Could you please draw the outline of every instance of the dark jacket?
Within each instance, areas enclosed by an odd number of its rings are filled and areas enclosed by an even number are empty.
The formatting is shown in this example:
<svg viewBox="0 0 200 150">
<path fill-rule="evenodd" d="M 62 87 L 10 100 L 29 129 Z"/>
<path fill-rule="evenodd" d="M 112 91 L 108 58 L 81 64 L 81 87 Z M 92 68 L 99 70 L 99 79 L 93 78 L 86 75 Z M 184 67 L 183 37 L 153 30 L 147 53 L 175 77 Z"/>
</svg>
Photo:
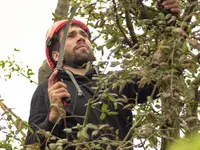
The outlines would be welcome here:
<svg viewBox="0 0 200 150">
<path fill-rule="evenodd" d="M 64 123 L 62 121 L 54 127 L 54 124 L 48 120 L 48 116 L 50 109 L 50 105 L 47 90 L 48 84 L 48 80 L 46 80 L 38 86 L 32 98 L 30 110 L 30 114 L 28 122 L 34 132 L 34 134 L 28 131 L 27 137 L 25 143 L 26 145 L 36 143 L 38 143 L 38 139 L 42 145 L 40 149 L 44 149 L 44 145 L 45 137 L 41 134 L 36 133 L 37 130 L 40 129 L 47 131 L 53 131 L 53 135 L 63 138 L 67 137 L 69 140 L 73 140 L 72 136 L 68 135 L 63 131 L 64 127 Z M 71 96 L 70 99 L 71 101 L 69 105 L 66 109 L 66 116 L 84 116 L 85 114 L 88 100 L 94 96 L 93 90 L 90 88 L 95 84 L 92 81 L 92 77 L 95 73 L 95 69 L 88 71 L 85 76 L 73 75 L 76 82 L 83 94 L 78 96 L 78 90 L 74 82 L 72 82 L 72 78 L 66 73 L 61 74 L 61 78 L 63 79 L 65 84 L 67 85 L 67 89 Z M 100 119 L 101 111 L 101 107 L 98 109 L 91 109 L 89 115 L 88 122 L 96 125 L 108 123 L 110 126 L 114 127 L 115 130 L 119 129 L 119 137 L 122 141 L 124 137 L 125 137 L 129 130 L 132 124 L 131 122 L 132 118 L 132 114 L 131 110 L 126 109 L 118 108 L 118 115 L 114 116 L 108 116 L 103 120 Z M 142 89 L 138 89 L 136 83 L 132 83 L 125 86 L 124 90 L 124 94 L 129 98 L 135 98 L 136 96 L 135 92 L 139 93 L 138 94 L 138 100 L 140 104 L 146 101 L 146 97 L 151 94 L 153 86 L 146 86 Z M 66 119 L 67 127 L 70 128 L 76 126 L 78 122 L 82 126 L 84 118 L 79 117 L 70 117 Z M 110 103 L 108 108 L 112 110 L 113 107 Z"/>
</svg>

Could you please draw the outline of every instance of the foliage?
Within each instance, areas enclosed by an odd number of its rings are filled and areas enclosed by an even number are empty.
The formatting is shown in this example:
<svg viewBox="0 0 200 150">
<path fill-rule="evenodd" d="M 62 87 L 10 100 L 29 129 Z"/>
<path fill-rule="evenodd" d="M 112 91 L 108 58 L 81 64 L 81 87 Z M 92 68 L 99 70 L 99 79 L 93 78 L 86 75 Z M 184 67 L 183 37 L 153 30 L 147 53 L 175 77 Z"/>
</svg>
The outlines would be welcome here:
<svg viewBox="0 0 200 150">
<path fill-rule="evenodd" d="M 3 111 L 3 112 L 0 116 L 0 120 L 2 123 L 0 126 L 0 134 L 6 135 L 5 136 L 5 140 L 0 139 L 0 148 L 4 148 L 7 150 L 19 150 L 19 144 L 21 148 L 22 147 L 25 139 L 25 135 L 24 130 L 25 130 L 29 129 L 30 131 L 29 124 L 25 121 L 21 120 L 19 116 L 18 116 L 8 107 L 4 104 L 4 100 L 0 98 L 0 107 Z M 8 56 L 8 57 L 2 60 L 0 60 L 0 68 L 3 72 L 3 76 L 0 77 L 6 80 L 6 81 L 12 78 L 12 76 L 16 75 L 18 76 L 22 76 L 29 80 L 31 84 L 32 83 L 37 84 L 36 82 L 31 79 L 34 74 L 32 70 L 29 66 L 24 66 L 22 62 L 19 63 L 15 57 L 16 52 L 17 53 L 21 51 L 15 48 L 13 52 L 12 56 Z"/>
<path fill-rule="evenodd" d="M 199 130 L 198 108 L 199 98 L 199 93 L 198 88 L 200 83 L 199 68 L 200 32 L 199 34 L 200 20 L 200 5 L 198 1 L 194 0 L 180 0 L 180 4 L 183 11 L 179 17 L 172 14 L 164 12 L 162 9 L 158 11 L 155 5 L 155 0 L 148 0 L 144 1 L 138 0 L 99 0 L 95 1 L 89 0 L 81 0 L 81 4 L 77 16 L 83 17 L 87 19 L 87 23 L 92 29 L 93 41 L 93 46 L 95 50 L 101 51 L 102 55 L 106 55 L 106 61 L 100 61 L 98 65 L 104 74 L 107 66 L 109 71 L 107 76 L 97 76 L 93 78 L 97 81 L 97 86 L 93 87 L 96 92 L 94 98 L 89 100 L 85 116 L 84 124 L 75 126 L 78 131 L 78 138 L 73 141 L 67 141 L 67 139 L 60 139 L 55 143 L 50 145 L 48 149 L 62 149 L 62 145 L 76 145 L 78 149 L 103 149 L 103 144 L 105 144 L 107 149 L 111 149 L 111 146 L 115 146 L 119 150 L 132 149 L 138 147 L 145 149 L 157 149 L 166 150 L 173 141 L 182 136 L 189 137 Z M 90 111 L 91 107 L 99 108 L 102 112 L 100 119 L 104 119 L 109 115 L 118 115 L 117 109 L 122 106 L 125 109 L 129 109 L 133 110 L 133 123 L 131 128 L 125 139 L 119 140 L 118 135 L 118 131 L 114 131 L 112 127 L 106 124 L 99 126 L 94 125 L 87 122 L 87 117 Z M 129 99 L 125 96 L 120 94 L 125 85 L 134 81 L 138 77 L 137 85 L 141 88 L 148 84 L 154 83 L 154 89 L 145 104 L 138 104 L 137 93 L 135 99 Z M 48 132 L 41 131 L 49 140 L 59 138 L 52 135 Z M 116 111 L 111 111 L 105 101 L 105 99 L 112 103 Z M 114 135 L 115 139 L 111 140 L 106 137 L 105 131 Z M 153 101 L 153 97 L 157 89 L 159 90 L 157 96 L 160 97 Z M 66 128 L 65 131 L 70 134 L 72 129 Z M 118 71 L 112 71 L 112 67 L 116 67 Z M 112 93 L 113 89 L 118 90 L 118 93 Z M 134 143 L 135 139 L 138 139 L 139 143 Z M 149 6 L 144 5 L 144 2 L 149 4 Z M 78 2 L 74 0 L 70 3 Z"/>
<path fill-rule="evenodd" d="M 15 48 L 11 57 L 9 56 L 3 60 L 0 60 L 0 69 L 2 69 L 4 73 L 4 79 L 6 80 L 10 79 L 13 75 L 14 72 L 15 74 L 16 72 L 17 76 L 22 76 L 26 78 L 31 82 L 29 83 L 33 83 L 37 84 L 36 82 L 31 79 L 31 78 L 34 74 L 32 70 L 29 66 L 24 66 L 22 62 L 19 63 L 15 58 L 15 54 L 18 52 L 19 52 L 21 51 Z"/>
<path fill-rule="evenodd" d="M 198 1 L 180 1 L 183 12 L 179 17 L 161 10 L 157 11 L 155 7 L 155 1 L 145 1 L 151 3 L 149 8 L 154 9 L 154 16 L 150 15 L 143 16 L 146 7 L 140 1 L 118 0 L 106 1 L 102 0 L 89 3 L 89 0 L 83 4 L 78 14 L 82 17 L 86 17 L 89 25 L 97 31 L 93 35 L 94 46 L 96 50 L 102 51 L 102 55 L 109 53 L 106 61 L 98 63 L 100 68 L 105 69 L 103 64 L 107 64 L 111 63 L 111 67 L 115 67 L 120 68 L 120 71 L 110 71 L 106 77 L 97 77 L 97 85 L 96 89 L 104 89 L 100 98 L 92 101 L 93 105 L 103 104 L 102 100 L 106 98 L 113 102 L 114 105 L 120 105 L 125 101 L 132 101 L 124 97 L 117 98 L 108 93 L 109 89 L 114 89 L 119 88 L 119 94 L 126 84 L 131 82 L 137 77 L 141 79 L 138 82 L 139 87 L 144 87 L 145 84 L 155 83 L 154 89 L 151 95 L 148 99 L 147 103 L 143 104 L 137 104 L 137 97 L 135 98 L 136 106 L 132 104 L 123 105 L 124 108 L 134 110 L 134 116 L 133 121 L 138 124 L 133 124 L 134 129 L 128 133 L 130 140 L 125 139 L 119 144 L 118 149 L 127 149 L 126 143 L 132 143 L 134 146 L 133 140 L 137 138 L 143 141 L 138 145 L 146 149 L 158 149 L 161 145 L 162 150 L 167 149 L 168 145 L 180 136 L 180 130 L 183 135 L 187 136 L 193 131 L 197 131 L 199 127 L 198 110 L 198 104 L 199 98 L 198 94 L 199 78 L 199 32 L 199 5 Z M 153 101 L 152 98 L 157 87 L 159 90 L 159 99 Z M 106 117 L 106 113 L 107 107 L 102 107 L 102 118 Z M 101 45 L 97 44 L 102 43 L 99 39 L 105 42 Z"/>
<path fill-rule="evenodd" d="M 1 114 L 0 119 L 1 123 L 0 128 L 0 134 L 5 135 L 5 139 L 3 140 L 2 138 L 0 141 L 0 148 L 4 148 L 7 150 L 18 150 L 20 145 L 20 147 L 22 147 L 26 136 L 24 132 L 24 131 L 28 130 L 27 129 L 31 131 L 31 130 L 28 123 L 24 121 L 19 117 L 9 108 L 4 104 L 2 99 L 0 99 L 0 107 L 3 111 L 4 113 Z"/>
</svg>

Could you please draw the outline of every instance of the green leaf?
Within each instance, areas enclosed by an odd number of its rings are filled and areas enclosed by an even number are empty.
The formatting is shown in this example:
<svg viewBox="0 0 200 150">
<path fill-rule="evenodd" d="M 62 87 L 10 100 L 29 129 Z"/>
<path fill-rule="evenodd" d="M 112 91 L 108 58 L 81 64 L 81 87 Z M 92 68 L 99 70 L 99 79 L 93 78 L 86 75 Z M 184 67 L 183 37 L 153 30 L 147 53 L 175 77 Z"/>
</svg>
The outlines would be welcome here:
<svg viewBox="0 0 200 150">
<path fill-rule="evenodd" d="M 106 117 L 106 113 L 102 113 L 100 117 L 101 120 L 104 120 Z"/>
<path fill-rule="evenodd" d="M 10 115 L 9 116 L 8 114 L 7 119 L 9 122 L 12 118 L 12 116 Z"/>
<path fill-rule="evenodd" d="M 118 129 L 115 131 L 116 135 L 119 135 L 119 129 Z"/>
<path fill-rule="evenodd" d="M 197 66 L 198 68 L 197 64 L 193 63 L 192 63 L 188 69 L 191 73 L 197 73 Z"/>
<path fill-rule="evenodd" d="M 102 46 L 98 46 L 97 49 L 97 50 L 101 51 L 99 50 L 103 50 L 104 46 L 105 45 L 100 45 Z"/>
<path fill-rule="evenodd" d="M 0 62 L 0 66 L 1 66 L 3 70 L 5 66 L 5 63 L 2 59 Z"/>
<path fill-rule="evenodd" d="M 14 70 L 19 71 L 21 69 L 19 65 L 17 64 L 15 64 L 16 68 L 14 68 Z"/>
<path fill-rule="evenodd" d="M 51 147 L 49 148 L 53 150 L 54 149 L 56 149 L 57 145 L 56 147 L 56 143 L 51 143 L 47 146 Z"/>
<path fill-rule="evenodd" d="M 115 101 L 115 99 L 113 95 L 108 95 L 108 99 L 113 102 Z"/>
<path fill-rule="evenodd" d="M 12 76 L 11 72 L 10 74 L 5 75 L 5 78 L 6 76 L 9 80 Z"/>
<path fill-rule="evenodd" d="M 9 62 L 9 66 L 10 68 L 13 64 L 13 62 L 9 61 L 8 64 Z"/>
<path fill-rule="evenodd" d="M 108 105 L 104 103 L 102 104 L 102 108 L 101 108 L 103 113 L 107 112 L 108 111 L 107 108 L 108 110 Z"/>
<path fill-rule="evenodd" d="M 0 141 L 0 148 L 5 148 L 5 150 L 12 150 L 12 145 L 7 143 L 3 142 Z"/>
<path fill-rule="evenodd" d="M 115 111 L 111 111 L 106 113 L 109 115 L 118 115 L 119 113 Z"/>
<path fill-rule="evenodd" d="M 81 139 L 88 140 L 89 139 L 89 135 L 87 133 L 87 131 L 86 133 L 83 129 L 83 131 L 79 131 L 77 136 L 79 136 L 77 137 Z"/>
<path fill-rule="evenodd" d="M 120 143 L 116 141 L 112 141 L 110 144 L 115 147 L 119 146 Z"/>
<path fill-rule="evenodd" d="M 120 80 L 119 93 L 122 93 L 123 90 L 126 85 L 126 81 L 122 80 Z"/>
<path fill-rule="evenodd" d="M 47 147 L 45 147 L 45 150 L 51 150 Z"/>
<path fill-rule="evenodd" d="M 19 52 L 20 52 L 20 50 L 16 48 L 14 48 L 14 51 Z"/>
<path fill-rule="evenodd" d="M 165 17 L 166 20 L 170 19 L 172 15 L 171 13 L 168 13 Z"/>
<path fill-rule="evenodd" d="M 159 13 L 158 16 L 159 19 L 164 20 L 165 19 L 165 15 L 163 13 Z"/>
<path fill-rule="evenodd" d="M 35 74 L 33 72 L 32 69 L 29 68 L 27 71 L 27 75 L 30 76 Z"/>
<path fill-rule="evenodd" d="M 182 52 L 183 54 L 187 54 L 188 50 L 188 47 L 186 42 L 184 42 L 182 48 Z"/>
<path fill-rule="evenodd" d="M 93 138 L 99 135 L 100 131 L 98 130 L 94 130 L 91 135 L 92 135 Z"/>
<path fill-rule="evenodd" d="M 194 121 L 198 120 L 198 118 L 193 116 L 194 117 L 190 117 L 185 120 L 185 122 L 188 122 L 192 121 L 196 120 Z"/>
<path fill-rule="evenodd" d="M 109 49 L 113 47 L 115 43 L 116 42 L 112 39 L 108 40 L 108 42 L 106 44 L 106 48 Z"/>
<path fill-rule="evenodd" d="M 63 130 L 67 133 L 72 133 L 72 129 L 70 128 L 66 128 Z"/>
<path fill-rule="evenodd" d="M 112 63 L 111 61 L 110 67 L 115 67 L 121 64 L 119 61 L 113 61 Z"/>
<path fill-rule="evenodd" d="M 113 103 L 114 106 L 114 110 L 117 110 L 118 108 L 118 103 L 116 102 Z"/>
</svg>

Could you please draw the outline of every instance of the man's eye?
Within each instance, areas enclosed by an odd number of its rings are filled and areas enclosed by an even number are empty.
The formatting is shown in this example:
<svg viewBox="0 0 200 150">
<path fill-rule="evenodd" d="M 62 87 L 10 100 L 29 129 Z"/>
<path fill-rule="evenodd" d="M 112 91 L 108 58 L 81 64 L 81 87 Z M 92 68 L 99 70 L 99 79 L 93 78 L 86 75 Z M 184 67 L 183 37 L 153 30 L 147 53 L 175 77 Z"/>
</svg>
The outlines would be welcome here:
<svg viewBox="0 0 200 150">
<path fill-rule="evenodd" d="M 88 37 L 88 34 L 86 32 L 82 31 L 81 30 L 79 34 L 83 36 L 84 37 Z"/>
<path fill-rule="evenodd" d="M 68 34 L 68 37 L 73 37 L 73 34 Z"/>
<path fill-rule="evenodd" d="M 89 36 L 85 33 L 84 36 L 87 37 Z"/>
<path fill-rule="evenodd" d="M 87 33 L 85 33 L 81 34 L 85 37 L 88 37 Z"/>
</svg>

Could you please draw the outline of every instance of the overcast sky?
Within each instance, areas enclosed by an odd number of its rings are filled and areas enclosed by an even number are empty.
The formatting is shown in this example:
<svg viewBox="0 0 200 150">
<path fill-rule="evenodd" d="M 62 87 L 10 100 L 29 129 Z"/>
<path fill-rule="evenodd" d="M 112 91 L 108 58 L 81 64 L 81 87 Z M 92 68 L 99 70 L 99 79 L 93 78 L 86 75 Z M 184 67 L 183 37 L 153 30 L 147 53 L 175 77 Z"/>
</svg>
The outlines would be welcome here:
<svg viewBox="0 0 200 150">
<path fill-rule="evenodd" d="M 52 16 L 52 12 L 54 12 L 56 8 L 58 0 L 6 0 L 0 2 L 0 16 L 1 20 L 0 29 L 0 41 L 1 45 L 0 52 L 0 60 L 6 60 L 6 58 L 12 56 L 14 48 L 19 49 L 21 52 L 14 53 L 15 55 L 15 61 L 24 66 L 28 65 L 32 69 L 35 74 L 32 79 L 37 82 L 38 70 L 42 63 L 45 58 L 45 38 L 46 32 L 53 23 Z M 37 84 L 30 83 L 27 79 L 21 76 L 17 76 L 15 72 L 10 80 L 5 81 L 3 77 L 5 73 L 0 69 L 0 99 L 3 99 L 7 107 L 12 108 L 12 111 L 17 115 L 24 121 L 28 121 L 30 106 L 31 99 L 34 92 L 37 86 Z M 5 139 L 5 135 L 0 131 L 0 140 Z M 0 126 L 5 126 L 5 122 L 0 121 Z M 0 107 L 0 119 L 3 112 Z"/>
<path fill-rule="evenodd" d="M 52 19 L 52 13 L 55 9 L 57 4 L 57 0 L 8 0 L 0 2 L 0 14 L 1 22 L 0 29 L 1 37 L 0 35 L 1 46 L 0 50 L 1 52 L 0 56 L 0 60 L 12 55 L 14 47 L 22 51 L 15 54 L 16 62 L 22 62 L 25 66 L 28 65 L 36 74 L 33 79 L 37 82 L 37 72 L 42 62 L 45 58 L 45 49 L 44 51 L 45 35 L 47 30 L 53 22 Z M 33 93 L 37 85 L 35 84 L 30 84 L 30 82 L 23 77 L 13 76 L 10 81 L 9 79 L 6 83 L 3 78 L 3 73 L 0 69 L 0 92 L 1 98 L 3 98 L 5 103 L 8 107 L 13 108 L 13 111 L 24 120 L 28 121 L 30 101 Z"/>
<path fill-rule="evenodd" d="M 37 82 L 37 76 L 38 70 L 42 63 L 45 58 L 45 36 L 46 32 L 53 22 L 52 19 L 52 12 L 54 12 L 57 5 L 58 0 L 7 0 L 5 1 L 1 1 L 0 6 L 0 12 L 1 22 L 0 29 L 1 37 L 0 35 L 1 46 L 0 50 L 1 52 L 0 56 L 0 60 L 5 60 L 7 56 L 12 56 L 14 48 L 18 49 L 22 52 L 15 53 L 15 59 L 19 64 L 22 62 L 24 66 L 28 65 L 32 69 L 35 74 L 33 80 Z M 30 105 L 31 97 L 37 86 L 36 84 L 31 84 L 28 80 L 23 77 L 19 76 L 14 76 L 9 80 L 5 82 L 3 78 L 3 73 L 0 69 L 0 95 L 4 102 L 9 108 L 13 108 L 13 111 L 24 120 L 26 121 L 28 120 Z M 2 113 L 1 109 L 0 113 Z"/>
</svg>

